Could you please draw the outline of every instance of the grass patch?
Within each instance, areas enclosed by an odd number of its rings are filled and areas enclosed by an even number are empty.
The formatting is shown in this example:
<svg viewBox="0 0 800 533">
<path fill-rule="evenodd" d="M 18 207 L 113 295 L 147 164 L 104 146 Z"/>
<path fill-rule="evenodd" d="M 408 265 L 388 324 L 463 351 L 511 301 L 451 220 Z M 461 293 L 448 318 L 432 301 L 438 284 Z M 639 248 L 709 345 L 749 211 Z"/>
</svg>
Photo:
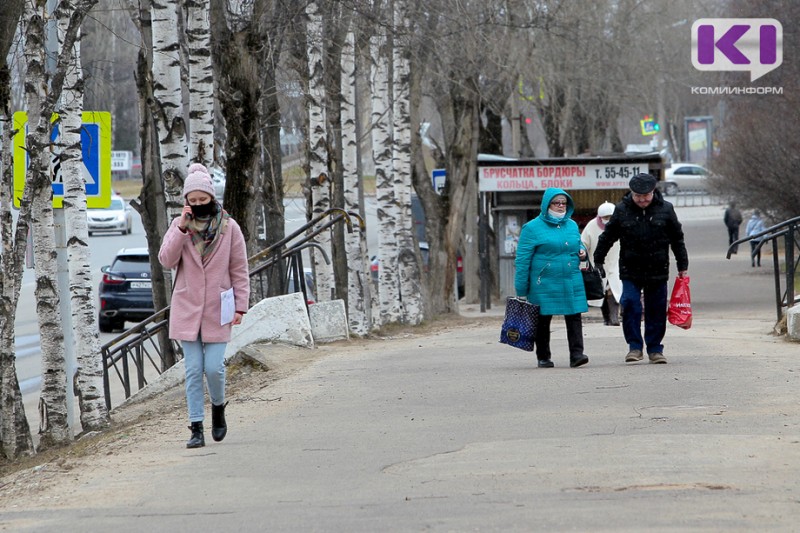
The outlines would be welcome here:
<svg viewBox="0 0 800 533">
<path fill-rule="evenodd" d="M 303 188 L 306 178 L 303 168 L 299 166 L 295 166 L 284 170 L 283 174 L 284 180 L 284 193 L 286 197 L 297 197 L 303 195 Z M 112 181 L 112 190 L 123 198 L 130 199 L 138 197 L 141 191 L 142 185 L 141 180 L 135 179 L 125 179 Z M 375 194 L 375 176 L 363 176 L 363 186 L 365 194 Z"/>
<path fill-rule="evenodd" d="M 116 180 L 112 181 L 112 189 L 116 195 L 117 194 L 127 199 L 138 197 L 141 191 L 142 185 L 141 180 L 135 179 L 126 179 L 124 180 Z"/>
</svg>

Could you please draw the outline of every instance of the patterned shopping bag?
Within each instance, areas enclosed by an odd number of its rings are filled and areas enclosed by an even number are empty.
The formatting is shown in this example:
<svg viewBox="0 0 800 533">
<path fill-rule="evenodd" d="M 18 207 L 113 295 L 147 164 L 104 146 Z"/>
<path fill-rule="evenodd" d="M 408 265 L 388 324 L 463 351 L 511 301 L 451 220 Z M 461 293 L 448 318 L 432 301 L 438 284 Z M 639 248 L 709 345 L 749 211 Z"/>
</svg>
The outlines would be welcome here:
<svg viewBox="0 0 800 533">
<path fill-rule="evenodd" d="M 539 312 L 539 306 L 518 298 L 508 298 L 506 306 L 505 316 L 501 330 L 500 342 L 527 351 L 533 351 Z"/>
</svg>

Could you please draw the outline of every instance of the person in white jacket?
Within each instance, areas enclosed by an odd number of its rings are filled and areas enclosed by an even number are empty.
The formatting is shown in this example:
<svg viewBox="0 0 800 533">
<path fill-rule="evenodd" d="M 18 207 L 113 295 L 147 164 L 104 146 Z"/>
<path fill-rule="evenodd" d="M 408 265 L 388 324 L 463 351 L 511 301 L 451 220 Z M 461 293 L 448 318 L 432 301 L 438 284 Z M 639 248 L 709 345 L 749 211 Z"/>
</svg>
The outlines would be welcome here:
<svg viewBox="0 0 800 533">
<path fill-rule="evenodd" d="M 605 325 L 614 326 L 620 326 L 620 309 L 619 302 L 622 291 L 622 283 L 619 276 L 619 255 L 620 245 L 617 241 L 609 251 L 605 265 L 604 289 L 606 294 L 604 300 L 593 300 L 588 303 L 593 306 L 601 306 Z M 605 202 L 598 207 L 597 217 L 587 223 L 581 234 L 581 239 L 583 244 L 589 252 L 589 257 L 593 256 L 600 234 L 604 231 L 606 223 L 610 220 L 615 208 L 614 204 Z"/>
</svg>

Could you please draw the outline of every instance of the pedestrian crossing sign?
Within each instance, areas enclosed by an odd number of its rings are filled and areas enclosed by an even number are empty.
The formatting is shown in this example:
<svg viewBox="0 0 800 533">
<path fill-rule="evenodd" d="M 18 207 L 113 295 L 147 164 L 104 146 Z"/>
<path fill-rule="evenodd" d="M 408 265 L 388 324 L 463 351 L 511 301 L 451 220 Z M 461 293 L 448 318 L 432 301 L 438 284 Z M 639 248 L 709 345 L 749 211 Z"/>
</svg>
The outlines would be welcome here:
<svg viewBox="0 0 800 533">
<path fill-rule="evenodd" d="M 82 115 L 81 142 L 82 166 L 86 198 L 88 208 L 105 208 L 110 205 L 111 193 L 111 116 L 109 112 L 99 112 L 85 111 Z M 13 178 L 14 190 L 14 207 L 18 208 L 24 191 L 28 162 L 25 140 L 27 132 L 27 112 L 19 111 L 13 115 L 15 134 L 13 140 L 14 170 Z M 61 208 L 63 204 L 64 185 L 60 167 L 58 152 L 54 151 L 51 160 L 51 168 L 54 208 Z M 51 138 L 54 148 L 59 135 L 59 124 L 55 123 Z M 58 115 L 54 115 L 50 122 L 56 122 Z"/>
</svg>

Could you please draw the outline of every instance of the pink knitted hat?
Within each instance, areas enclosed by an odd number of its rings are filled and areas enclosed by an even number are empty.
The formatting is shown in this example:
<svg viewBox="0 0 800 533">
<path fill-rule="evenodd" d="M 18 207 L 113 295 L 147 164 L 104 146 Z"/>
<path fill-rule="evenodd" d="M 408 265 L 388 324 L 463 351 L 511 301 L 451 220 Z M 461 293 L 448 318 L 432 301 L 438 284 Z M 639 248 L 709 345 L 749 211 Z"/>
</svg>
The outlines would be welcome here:
<svg viewBox="0 0 800 533">
<path fill-rule="evenodd" d="M 189 167 L 187 177 L 184 182 L 183 193 L 184 199 L 191 191 L 201 191 L 207 193 L 213 198 L 215 198 L 215 190 L 208 169 L 203 165 L 198 163 L 194 163 Z"/>
</svg>

